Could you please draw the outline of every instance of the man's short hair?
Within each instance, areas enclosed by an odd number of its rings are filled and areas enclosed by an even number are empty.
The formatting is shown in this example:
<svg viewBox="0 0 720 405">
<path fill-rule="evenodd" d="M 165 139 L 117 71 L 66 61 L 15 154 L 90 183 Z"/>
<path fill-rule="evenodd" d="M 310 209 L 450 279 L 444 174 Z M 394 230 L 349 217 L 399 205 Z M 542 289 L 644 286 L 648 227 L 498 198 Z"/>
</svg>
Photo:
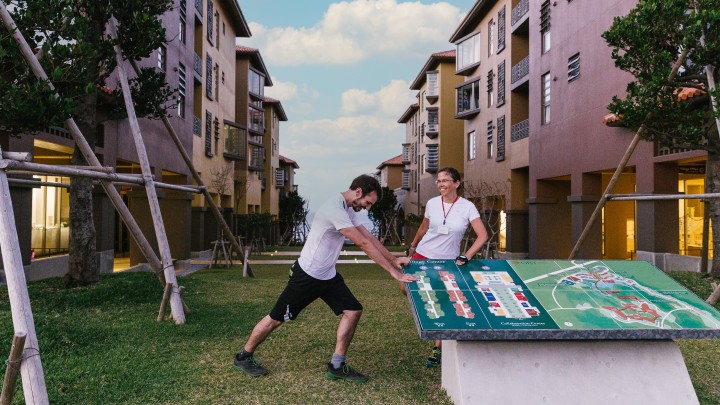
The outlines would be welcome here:
<svg viewBox="0 0 720 405">
<path fill-rule="evenodd" d="M 379 200 L 382 196 L 382 189 L 379 182 L 375 177 L 365 174 L 363 174 L 355 178 L 352 182 L 349 189 L 351 190 L 355 190 L 359 187 L 362 191 L 361 197 L 369 194 L 375 190 Z"/>
</svg>

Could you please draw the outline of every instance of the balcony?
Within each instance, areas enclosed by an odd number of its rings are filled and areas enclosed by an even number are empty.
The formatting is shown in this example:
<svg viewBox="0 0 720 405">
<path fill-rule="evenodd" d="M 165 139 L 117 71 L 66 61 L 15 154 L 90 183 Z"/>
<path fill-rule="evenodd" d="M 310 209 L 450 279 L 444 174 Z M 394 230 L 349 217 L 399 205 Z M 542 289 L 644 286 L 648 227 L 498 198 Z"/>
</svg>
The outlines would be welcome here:
<svg viewBox="0 0 720 405">
<path fill-rule="evenodd" d="M 410 144 L 405 144 L 401 145 L 403 146 L 402 155 L 402 163 L 406 165 L 411 163 L 410 158 Z"/>
<path fill-rule="evenodd" d="M 529 137 L 529 119 L 524 120 L 519 122 L 511 126 L 511 142 L 513 142 Z"/>
<path fill-rule="evenodd" d="M 434 139 L 438 136 L 438 129 L 439 125 L 436 123 L 428 123 L 427 125 L 427 129 L 425 133 L 429 138 Z"/>
<path fill-rule="evenodd" d="M 529 0 L 520 0 L 516 7 L 513 8 L 511 12 L 511 26 L 513 27 L 513 31 L 515 31 L 515 28 L 518 23 L 525 22 L 527 18 L 529 10 Z"/>
<path fill-rule="evenodd" d="M 200 16 L 203 16 L 203 1 L 201 0 L 195 0 L 195 8 L 197 12 Z M 201 20 L 202 22 L 202 19 Z"/>
<path fill-rule="evenodd" d="M 202 83 L 202 76 L 203 64 L 202 60 L 198 54 L 194 52 L 193 73 L 194 79 L 198 84 Z"/>
<path fill-rule="evenodd" d="M 411 174 L 410 170 L 404 170 L 402 173 L 402 183 L 401 188 L 405 190 L 410 190 L 411 188 L 411 179 L 410 181 Z"/>
<path fill-rule="evenodd" d="M 427 152 L 425 166 L 425 171 L 429 173 L 436 173 L 438 169 L 439 157 L 439 152 L 437 144 L 428 144 L 427 147 Z"/>
<path fill-rule="evenodd" d="M 201 118 L 196 116 L 193 116 L 193 135 L 197 136 L 201 136 L 201 126 L 202 128 Z"/>
<path fill-rule="evenodd" d="M 511 72 L 511 90 L 514 91 L 523 85 L 528 83 L 529 77 L 529 54 L 519 62 L 512 67 Z"/>
</svg>

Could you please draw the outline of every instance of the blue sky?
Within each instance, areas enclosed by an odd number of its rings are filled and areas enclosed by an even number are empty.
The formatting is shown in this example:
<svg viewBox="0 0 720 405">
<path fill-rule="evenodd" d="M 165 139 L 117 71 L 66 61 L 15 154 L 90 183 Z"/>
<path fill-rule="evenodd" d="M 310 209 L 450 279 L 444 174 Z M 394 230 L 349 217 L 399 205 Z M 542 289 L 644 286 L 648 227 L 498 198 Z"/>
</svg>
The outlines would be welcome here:
<svg viewBox="0 0 720 405">
<path fill-rule="evenodd" d="M 430 1 L 372 0 L 335 1 L 317 0 L 238 0 L 253 37 L 239 39 L 238 44 L 259 49 L 274 85 L 265 89 L 266 95 L 280 100 L 289 119 L 280 125 L 280 154 L 296 161 L 300 167 L 296 172 L 296 182 L 301 196 L 309 202 L 311 213 L 335 193 L 346 190 L 353 178 L 360 174 L 374 172 L 380 163 L 401 153 L 404 140 L 404 126 L 397 123 L 398 118 L 416 99 L 410 85 L 432 53 L 455 49 L 448 39 L 476 1 L 469 0 Z"/>
</svg>

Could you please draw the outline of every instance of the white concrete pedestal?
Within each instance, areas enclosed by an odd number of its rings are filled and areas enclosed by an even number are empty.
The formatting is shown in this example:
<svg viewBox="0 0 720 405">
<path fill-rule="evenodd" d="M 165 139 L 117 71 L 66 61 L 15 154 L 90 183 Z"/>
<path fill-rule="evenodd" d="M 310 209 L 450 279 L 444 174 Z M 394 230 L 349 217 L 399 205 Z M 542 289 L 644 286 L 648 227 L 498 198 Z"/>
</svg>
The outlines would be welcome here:
<svg viewBox="0 0 720 405">
<path fill-rule="evenodd" d="M 442 385 L 456 405 L 484 404 L 503 405 L 556 404 L 560 405 L 577 404 L 588 405 L 699 404 L 679 348 L 672 340 L 590 341 L 461 341 L 447 340 L 443 342 L 442 369 Z"/>
</svg>

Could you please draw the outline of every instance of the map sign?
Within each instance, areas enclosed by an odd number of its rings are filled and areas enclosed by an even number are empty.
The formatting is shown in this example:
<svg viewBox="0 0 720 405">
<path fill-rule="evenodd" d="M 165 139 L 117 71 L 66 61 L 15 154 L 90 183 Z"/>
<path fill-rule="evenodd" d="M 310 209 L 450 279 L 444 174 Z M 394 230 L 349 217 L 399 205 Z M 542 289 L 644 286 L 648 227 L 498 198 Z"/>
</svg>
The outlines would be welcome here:
<svg viewBox="0 0 720 405">
<path fill-rule="evenodd" d="M 518 339 L 655 339 L 720 337 L 720 313 L 660 270 L 644 261 L 556 260 L 471 260 L 466 266 L 457 266 L 453 260 L 412 260 L 404 272 L 414 274 L 419 281 L 407 284 L 408 295 L 421 339 L 475 340 Z"/>
</svg>

